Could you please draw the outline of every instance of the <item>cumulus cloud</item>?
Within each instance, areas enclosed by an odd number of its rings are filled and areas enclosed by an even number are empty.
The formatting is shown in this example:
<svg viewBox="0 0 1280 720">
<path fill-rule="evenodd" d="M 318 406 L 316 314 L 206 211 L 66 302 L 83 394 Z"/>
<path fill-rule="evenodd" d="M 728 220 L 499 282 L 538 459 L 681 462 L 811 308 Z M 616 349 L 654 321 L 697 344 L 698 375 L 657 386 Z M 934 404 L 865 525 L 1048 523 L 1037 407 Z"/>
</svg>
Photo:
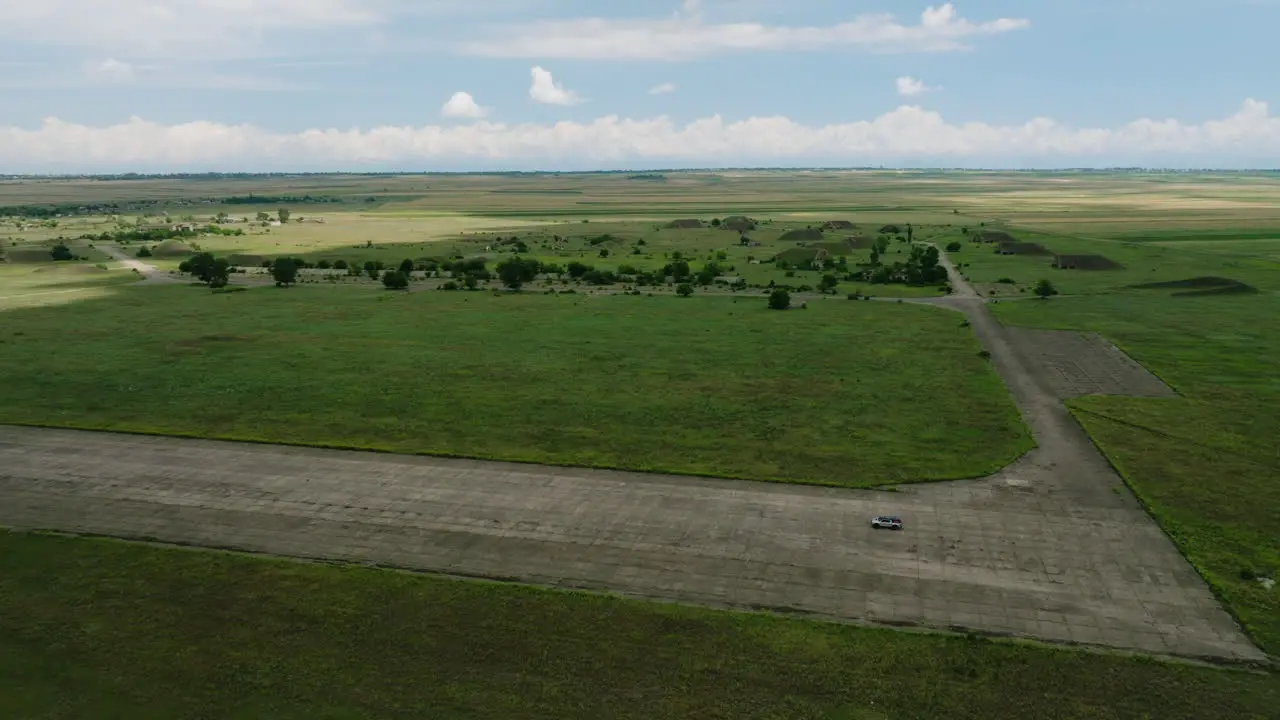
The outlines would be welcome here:
<svg viewBox="0 0 1280 720">
<path fill-rule="evenodd" d="M 463 44 L 464 52 L 488 57 L 635 60 L 685 60 L 737 51 L 812 51 L 844 47 L 881 52 L 939 52 L 966 49 L 965 39 L 1004 33 L 1029 27 L 1028 19 L 1002 18 L 978 23 L 959 17 L 952 3 L 925 8 L 917 25 L 903 25 L 892 14 L 866 14 L 836 25 L 814 27 L 772 26 L 756 23 L 705 24 L 695 2 L 686 2 L 681 12 L 666 20 L 589 18 L 543 21 L 512 27 L 490 39 Z"/>
<path fill-rule="evenodd" d="M 135 81 L 135 68 L 131 64 L 111 58 L 96 62 L 85 62 L 84 67 L 85 75 L 91 80 L 115 83 L 129 83 Z"/>
<path fill-rule="evenodd" d="M 569 106 L 578 104 L 582 101 L 577 94 L 566 89 L 561 85 L 555 82 L 551 73 L 538 65 L 531 70 L 532 82 L 529 93 L 531 98 L 539 103 L 552 105 Z"/>
<path fill-rule="evenodd" d="M 896 87 L 898 94 L 904 97 L 913 97 L 921 95 L 925 93 L 938 90 L 940 88 L 927 86 L 923 81 L 907 76 L 896 78 Z"/>
<path fill-rule="evenodd" d="M 676 85 L 672 83 L 668 82 L 655 86 L 649 90 L 649 94 L 654 95 L 668 94 L 676 91 Z"/>
<path fill-rule="evenodd" d="M 221 170 L 497 167 L 600 167 L 746 165 L 789 165 L 801 160 L 824 165 L 928 162 L 962 166 L 1066 166 L 1132 164 L 1235 166 L 1280 163 L 1280 118 L 1270 115 L 1266 103 L 1248 99 L 1236 113 L 1220 120 L 1190 125 L 1174 120 L 1141 119 L 1115 128 L 1075 129 L 1042 117 L 1018 125 L 951 124 L 937 113 L 907 105 L 870 120 L 820 126 L 803 125 L 784 117 L 755 117 L 731 123 L 716 115 L 680 126 L 666 117 L 630 120 L 608 115 L 590 122 L 510 125 L 483 121 L 454 126 L 380 127 L 367 130 L 314 129 L 296 133 L 277 133 L 250 126 L 197 122 L 167 126 L 138 119 L 107 127 L 91 127 L 50 118 L 34 129 L 0 126 L 0 166 L 11 172 L 65 172 L 171 168 Z"/>
<path fill-rule="evenodd" d="M 458 118 L 479 119 L 485 117 L 488 113 L 488 109 L 479 106 L 471 94 L 459 91 L 454 93 L 451 97 L 443 106 L 441 112 L 443 116 L 451 118 Z"/>
</svg>

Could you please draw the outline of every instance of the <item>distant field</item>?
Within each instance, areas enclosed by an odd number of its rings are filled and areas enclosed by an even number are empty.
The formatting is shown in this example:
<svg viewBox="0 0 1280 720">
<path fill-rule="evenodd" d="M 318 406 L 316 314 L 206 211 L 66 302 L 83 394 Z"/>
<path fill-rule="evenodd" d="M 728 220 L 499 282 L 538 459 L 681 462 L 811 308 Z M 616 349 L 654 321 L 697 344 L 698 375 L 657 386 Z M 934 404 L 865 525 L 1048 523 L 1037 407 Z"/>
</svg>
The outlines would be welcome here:
<svg viewBox="0 0 1280 720">
<path fill-rule="evenodd" d="M 500 584 L 459 581 L 362 568 L 324 566 L 116 542 L 0 533 L 0 717 L 180 719 L 217 717 L 270 718 L 360 718 L 409 717 L 569 719 L 752 718 L 882 720 L 947 719 L 1271 717 L 1280 702 L 1280 686 L 1269 676 L 1010 643 L 849 627 L 761 615 L 737 614 Z"/>
<path fill-rule="evenodd" d="M 763 300 L 548 296 L 426 292 L 407 295 L 369 289 L 302 286 L 287 291 L 270 287 L 226 295 L 180 286 L 127 288 L 102 301 L 78 303 L 72 315 L 56 309 L 6 313 L 0 359 L 8 374 L 0 389 L 0 421 L 506 459 L 853 486 L 986 475 L 1014 459 L 1032 446 L 1014 405 L 971 334 L 951 312 L 909 305 L 843 301 L 813 302 L 808 310 L 768 311 Z"/>
<path fill-rule="evenodd" d="M 1276 359 L 1280 354 L 1280 297 L 1272 293 L 1234 297 L 1172 298 L 1168 291 L 1146 290 L 1111 296 L 1003 303 L 993 307 L 1002 322 L 1023 326 L 1098 330 L 1175 388 L 1182 397 L 1171 399 L 1084 397 L 1070 402 L 1071 409 L 1180 547 L 1243 621 L 1260 645 L 1274 654 L 1280 654 L 1280 590 L 1266 588 L 1254 578 L 1280 579 L 1280 444 L 1280 379 Z"/>
</svg>

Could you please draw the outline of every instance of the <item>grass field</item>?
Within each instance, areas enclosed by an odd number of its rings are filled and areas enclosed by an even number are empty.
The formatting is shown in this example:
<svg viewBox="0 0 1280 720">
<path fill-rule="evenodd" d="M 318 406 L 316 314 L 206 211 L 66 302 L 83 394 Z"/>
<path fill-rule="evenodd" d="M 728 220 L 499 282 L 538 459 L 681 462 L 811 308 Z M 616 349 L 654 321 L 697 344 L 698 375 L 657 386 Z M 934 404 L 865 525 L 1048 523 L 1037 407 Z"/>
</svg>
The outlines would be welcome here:
<svg viewBox="0 0 1280 720">
<path fill-rule="evenodd" d="M 1280 687 L 1274 677 L 1017 644 L 870 629 L 630 601 L 618 598 L 418 576 L 382 570 L 299 564 L 212 552 L 179 550 L 120 542 L 0 533 L 0 718 L 91 718 L 353 718 L 754 718 L 850 720 L 1005 718 L 1266 718 L 1280 705 Z"/>
<path fill-rule="evenodd" d="M 408 295 L 355 288 L 262 288 L 222 296 L 187 286 L 126 288 L 104 301 L 80 303 L 70 315 L 56 308 L 7 313 L 0 362 L 8 371 L 0 390 L 0 421 L 480 457 L 855 486 L 977 476 L 994 471 L 1030 448 L 1031 442 L 1010 398 L 968 329 L 950 312 L 908 305 L 830 300 L 786 313 L 767 310 L 762 300 L 547 296 L 425 292 Z"/>
<path fill-rule="evenodd" d="M 1012 325 L 1098 330 L 1175 388 L 1182 397 L 1171 399 L 1085 397 L 1069 403 L 1075 414 L 1179 546 L 1244 623 L 1259 644 L 1273 654 L 1280 653 L 1280 590 L 1267 588 L 1255 578 L 1280 579 L 1280 448 L 1274 440 L 1280 433 L 1280 379 L 1275 358 L 1280 354 L 1280 297 L 1273 293 L 1234 297 L 1171 298 L 1167 292 L 1140 291 L 1117 295 L 998 304 L 994 309 L 1001 321 Z"/>
</svg>

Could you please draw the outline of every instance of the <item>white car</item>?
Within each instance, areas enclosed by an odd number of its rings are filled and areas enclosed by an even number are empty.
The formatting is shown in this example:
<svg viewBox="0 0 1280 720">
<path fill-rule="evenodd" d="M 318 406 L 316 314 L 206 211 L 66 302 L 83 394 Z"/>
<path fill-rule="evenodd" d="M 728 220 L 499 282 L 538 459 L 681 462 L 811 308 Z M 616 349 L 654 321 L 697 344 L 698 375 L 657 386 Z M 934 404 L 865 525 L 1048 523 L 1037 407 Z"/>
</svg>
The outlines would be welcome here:
<svg viewBox="0 0 1280 720">
<path fill-rule="evenodd" d="M 901 530 L 903 527 L 902 519 L 895 516 L 877 516 L 872 519 L 871 524 L 874 529 L 882 529 Z"/>
</svg>

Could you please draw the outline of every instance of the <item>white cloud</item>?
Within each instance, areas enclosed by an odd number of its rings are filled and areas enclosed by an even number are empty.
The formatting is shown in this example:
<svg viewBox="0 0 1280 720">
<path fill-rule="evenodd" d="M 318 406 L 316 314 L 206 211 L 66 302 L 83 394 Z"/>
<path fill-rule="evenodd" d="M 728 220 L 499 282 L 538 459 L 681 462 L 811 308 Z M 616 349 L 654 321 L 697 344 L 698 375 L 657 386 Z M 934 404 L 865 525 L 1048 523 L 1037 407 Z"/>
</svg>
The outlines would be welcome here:
<svg viewBox="0 0 1280 720">
<path fill-rule="evenodd" d="M 463 52 L 490 57 L 640 60 L 684 60 L 736 51 L 807 51 L 847 47 L 880 52 L 935 52 L 966 49 L 965 39 L 1014 31 L 1030 26 L 1027 19 L 1003 18 L 985 22 L 973 22 L 958 16 L 952 3 L 925 9 L 916 25 L 901 25 L 892 14 L 863 14 L 849 22 L 823 27 L 769 26 L 757 23 L 704 24 L 696 2 L 685 2 L 682 12 L 668 20 L 591 18 L 545 21 L 510 28 L 493 39 L 464 44 Z"/>
<path fill-rule="evenodd" d="M 442 115 L 451 118 L 460 118 L 479 119 L 485 117 L 489 110 L 478 105 L 473 96 L 466 92 L 455 92 L 442 108 Z"/>
<path fill-rule="evenodd" d="M 582 101 L 577 94 L 566 89 L 561 85 L 555 82 L 551 73 L 538 65 L 531 70 L 532 82 L 529 93 L 531 98 L 539 103 L 564 106 L 570 106 L 578 104 Z"/>
<path fill-rule="evenodd" d="M 11 172 L 51 172 L 149 170 L 168 168 L 218 170 L 506 167 L 633 167 L 656 163 L 664 165 L 786 165 L 801 161 L 825 165 L 925 162 L 977 166 L 1067 166 L 1123 164 L 1217 166 L 1280 165 L 1280 117 L 1271 116 L 1265 103 L 1248 99 L 1237 112 L 1221 120 L 1197 124 L 1142 119 L 1114 128 L 1074 129 L 1042 117 L 1019 125 L 949 124 L 937 113 L 906 105 L 872 120 L 822 126 L 803 125 L 783 117 L 756 117 L 730 123 L 716 115 L 681 126 L 665 117 L 635 120 L 608 116 L 587 123 L 561 122 L 550 125 L 509 125 L 483 121 L 454 126 L 380 127 L 367 130 L 314 129 L 296 133 L 277 133 L 249 126 L 199 122 L 167 126 L 136 119 L 110 127 L 91 127 L 49 118 L 34 130 L 0 126 L 0 166 Z"/>
<path fill-rule="evenodd" d="M 135 81 L 135 68 L 131 64 L 111 58 L 96 62 L 86 62 L 84 66 L 85 75 L 91 80 L 113 83 L 129 83 Z"/>
<path fill-rule="evenodd" d="M 928 92 L 933 92 L 941 88 L 927 86 L 923 81 L 907 76 L 896 78 L 896 85 L 897 93 L 904 97 L 913 97 L 921 95 Z"/>
<path fill-rule="evenodd" d="M 676 85 L 668 82 L 655 86 L 649 90 L 649 94 L 653 95 L 668 94 L 674 92 L 676 89 Z"/>
<path fill-rule="evenodd" d="M 241 54 L 253 49 L 260 50 L 279 40 L 277 33 L 292 30 L 315 30 L 374 26 L 383 21 L 392 0 L 38 0 L 0 0 L 0 40 L 50 45 L 97 48 L 132 57 L 182 55 L 221 56 Z"/>
</svg>

